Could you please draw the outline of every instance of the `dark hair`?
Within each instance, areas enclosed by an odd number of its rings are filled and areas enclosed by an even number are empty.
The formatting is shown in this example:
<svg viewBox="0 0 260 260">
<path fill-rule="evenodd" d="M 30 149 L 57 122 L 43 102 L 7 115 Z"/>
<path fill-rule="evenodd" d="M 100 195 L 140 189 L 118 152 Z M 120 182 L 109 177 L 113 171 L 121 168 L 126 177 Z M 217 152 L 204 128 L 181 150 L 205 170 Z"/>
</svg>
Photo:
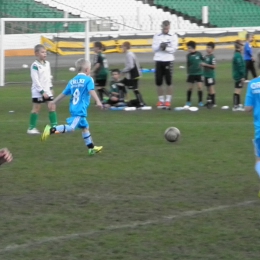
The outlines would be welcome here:
<svg viewBox="0 0 260 260">
<path fill-rule="evenodd" d="M 168 20 L 166 20 L 162 22 L 162 25 L 163 27 L 170 26 L 170 21 Z"/>
<path fill-rule="evenodd" d="M 34 48 L 34 52 L 36 53 L 40 51 L 41 49 L 45 49 L 45 46 L 41 44 L 37 44 Z"/>
<path fill-rule="evenodd" d="M 121 45 L 125 46 L 128 50 L 129 48 L 130 50 L 131 46 L 130 42 L 126 41 Z"/>
<path fill-rule="evenodd" d="M 208 41 L 207 46 L 212 48 L 213 50 L 215 47 L 215 43 L 213 42 L 209 42 Z"/>
<path fill-rule="evenodd" d="M 235 49 L 239 49 L 242 45 L 243 47 L 243 44 L 241 40 L 236 40 L 234 45 Z"/>
<path fill-rule="evenodd" d="M 196 49 L 196 42 L 194 41 L 190 41 L 187 43 L 187 47 L 192 47 L 190 48 Z"/>
<path fill-rule="evenodd" d="M 112 73 L 116 73 L 120 74 L 120 70 L 118 69 L 115 69 L 111 70 L 111 75 Z"/>
<path fill-rule="evenodd" d="M 251 33 L 247 33 L 246 36 L 246 40 L 247 40 L 252 36 L 254 35 Z"/>
<path fill-rule="evenodd" d="M 95 42 L 94 45 L 94 47 L 98 48 L 103 51 L 107 50 L 106 49 L 104 45 L 103 46 L 102 42 Z"/>
</svg>

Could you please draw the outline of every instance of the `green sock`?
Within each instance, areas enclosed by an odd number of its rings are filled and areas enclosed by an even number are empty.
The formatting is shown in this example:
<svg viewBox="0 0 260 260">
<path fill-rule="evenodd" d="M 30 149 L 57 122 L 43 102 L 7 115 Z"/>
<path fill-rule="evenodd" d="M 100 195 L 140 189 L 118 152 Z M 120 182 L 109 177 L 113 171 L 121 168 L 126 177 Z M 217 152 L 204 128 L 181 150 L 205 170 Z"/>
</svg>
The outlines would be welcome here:
<svg viewBox="0 0 260 260">
<path fill-rule="evenodd" d="M 49 114 L 49 118 L 51 125 L 51 127 L 53 127 L 57 126 L 58 122 L 57 124 L 57 115 L 55 111 L 50 111 Z"/>
<path fill-rule="evenodd" d="M 30 116 L 30 124 L 29 128 L 30 130 L 34 128 L 36 128 L 36 126 L 38 118 L 38 114 L 36 113 L 31 113 Z"/>
</svg>

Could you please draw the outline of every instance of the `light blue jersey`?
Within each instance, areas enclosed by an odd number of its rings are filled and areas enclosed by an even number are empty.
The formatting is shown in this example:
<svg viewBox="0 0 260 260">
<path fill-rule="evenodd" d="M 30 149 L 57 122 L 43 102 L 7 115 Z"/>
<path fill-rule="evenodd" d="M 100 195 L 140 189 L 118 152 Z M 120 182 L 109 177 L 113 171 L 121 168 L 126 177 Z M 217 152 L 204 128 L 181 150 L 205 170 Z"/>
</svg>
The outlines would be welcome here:
<svg viewBox="0 0 260 260">
<path fill-rule="evenodd" d="M 255 139 L 260 139 L 260 78 L 254 78 L 256 79 L 251 80 L 248 85 L 247 90 L 245 104 L 245 106 L 249 106 L 253 107 L 254 124 L 255 132 Z"/>
<path fill-rule="evenodd" d="M 79 74 L 72 79 L 71 79 L 62 93 L 67 96 L 71 96 L 70 102 L 70 106 L 69 110 L 72 117 L 86 117 L 87 115 L 87 109 L 90 103 L 90 99 L 91 97 L 89 93 L 89 91 L 94 90 L 94 83 L 92 78 L 83 73 L 79 73 Z"/>
</svg>

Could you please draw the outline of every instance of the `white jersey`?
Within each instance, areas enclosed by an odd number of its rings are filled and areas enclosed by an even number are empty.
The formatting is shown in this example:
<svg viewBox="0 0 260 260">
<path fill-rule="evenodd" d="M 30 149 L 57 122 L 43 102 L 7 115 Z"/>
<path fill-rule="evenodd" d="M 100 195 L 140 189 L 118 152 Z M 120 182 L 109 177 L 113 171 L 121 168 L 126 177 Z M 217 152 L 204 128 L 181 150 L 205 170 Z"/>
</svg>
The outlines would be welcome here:
<svg viewBox="0 0 260 260">
<path fill-rule="evenodd" d="M 155 35 L 154 34 L 152 48 L 155 54 L 154 55 L 154 60 L 157 61 L 173 61 L 174 59 L 174 54 L 178 48 L 178 38 L 176 34 L 166 34 L 160 33 Z M 162 43 L 166 43 L 167 45 L 166 49 L 164 50 L 162 50 L 160 46 L 161 44 Z"/>
<path fill-rule="evenodd" d="M 43 64 L 36 60 L 32 63 L 31 68 L 31 72 L 32 86 L 31 90 L 32 94 L 32 98 L 38 98 L 42 97 L 41 91 L 43 91 L 49 96 L 53 96 L 52 91 L 51 92 L 52 85 L 51 72 L 50 63 L 47 61 Z"/>
</svg>

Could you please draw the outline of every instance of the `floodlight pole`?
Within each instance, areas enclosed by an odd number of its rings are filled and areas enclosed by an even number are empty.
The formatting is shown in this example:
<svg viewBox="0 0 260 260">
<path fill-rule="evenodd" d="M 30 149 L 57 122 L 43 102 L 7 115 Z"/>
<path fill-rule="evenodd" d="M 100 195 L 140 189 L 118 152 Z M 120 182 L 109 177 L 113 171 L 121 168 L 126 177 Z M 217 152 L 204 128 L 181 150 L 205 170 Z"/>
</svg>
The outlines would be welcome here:
<svg viewBox="0 0 260 260">
<path fill-rule="evenodd" d="M 85 23 L 85 59 L 89 61 L 90 61 L 90 52 L 89 48 L 90 44 L 90 34 L 89 36 L 90 27 L 89 29 L 90 25 L 89 21 L 88 19 Z"/>
</svg>

